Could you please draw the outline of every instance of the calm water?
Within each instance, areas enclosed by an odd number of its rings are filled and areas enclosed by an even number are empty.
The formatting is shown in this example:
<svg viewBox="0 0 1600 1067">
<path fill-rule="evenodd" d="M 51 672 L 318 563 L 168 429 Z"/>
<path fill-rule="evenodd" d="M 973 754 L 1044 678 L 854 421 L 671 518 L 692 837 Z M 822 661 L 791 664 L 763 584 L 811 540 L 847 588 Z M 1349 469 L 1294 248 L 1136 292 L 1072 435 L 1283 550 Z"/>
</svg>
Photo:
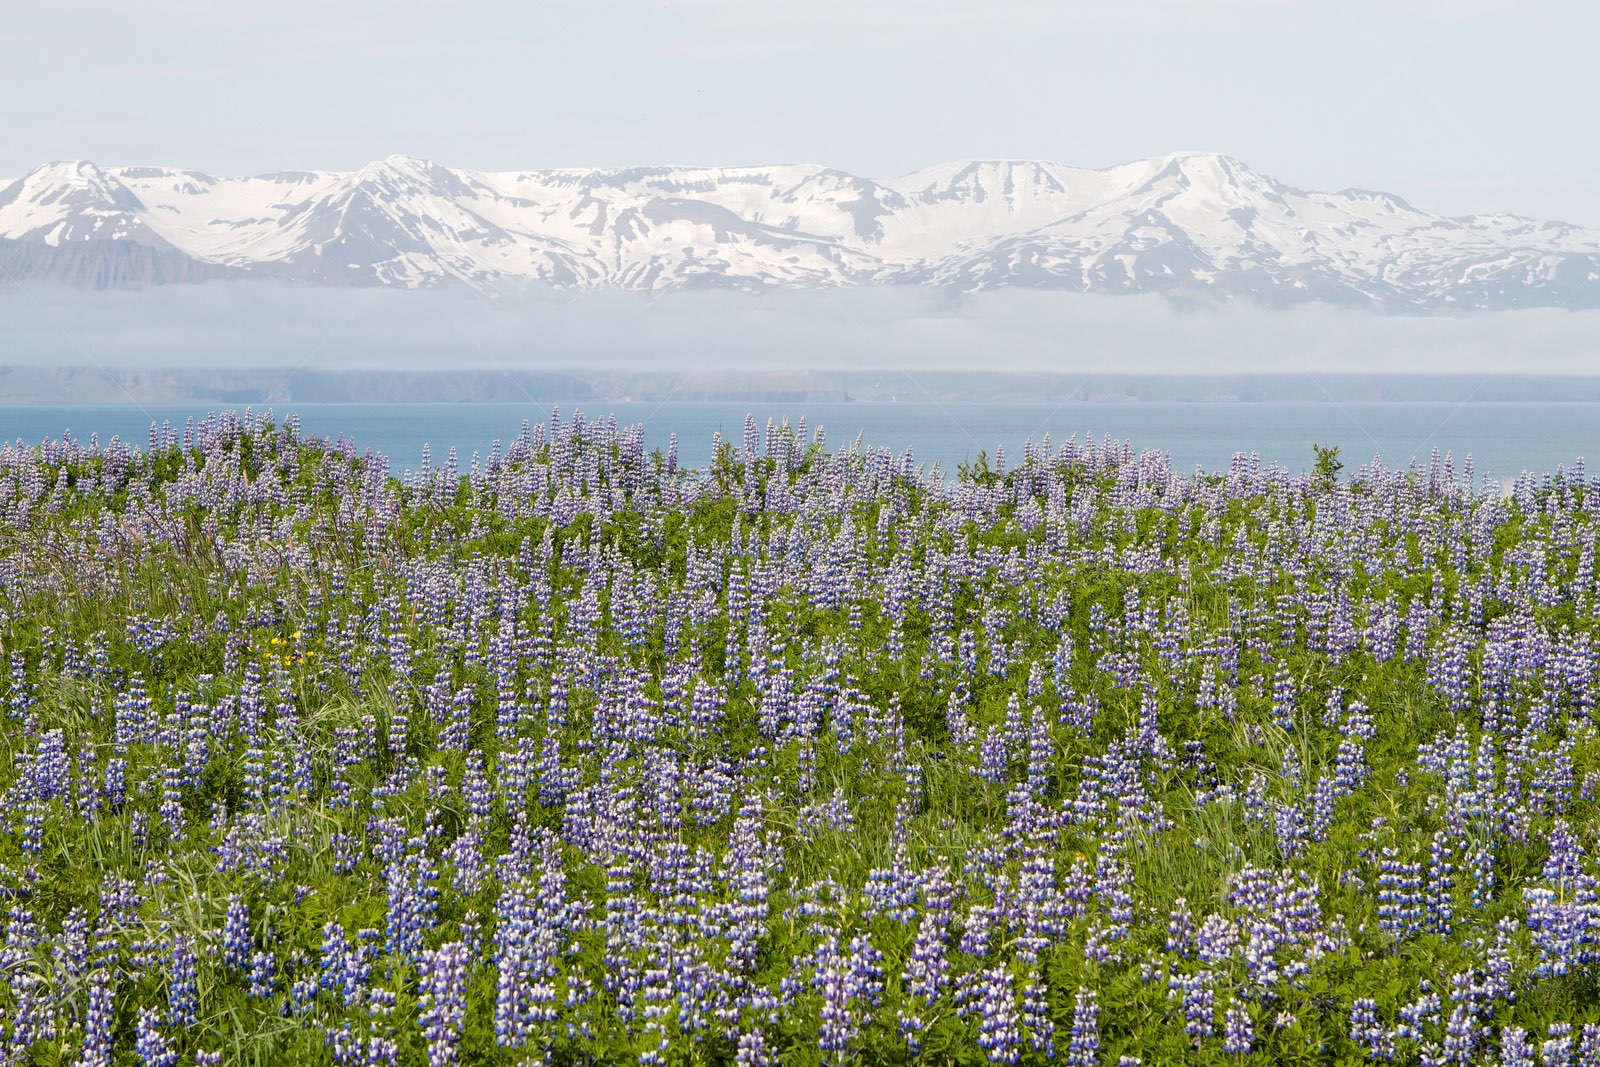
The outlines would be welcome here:
<svg viewBox="0 0 1600 1067">
<path fill-rule="evenodd" d="M 758 422 L 806 419 L 809 430 L 824 426 L 830 449 L 861 439 L 863 445 L 913 450 L 919 461 L 940 463 L 947 473 L 979 452 L 1003 446 L 1014 462 L 1026 440 L 1040 441 L 1047 432 L 1057 446 L 1071 436 L 1130 440 L 1135 448 L 1167 451 L 1178 470 L 1224 468 L 1235 451 L 1258 452 L 1263 460 L 1299 470 L 1311 465 L 1313 442 L 1339 445 L 1348 470 L 1378 454 L 1389 467 L 1427 461 L 1431 449 L 1454 453 L 1458 464 L 1470 452 L 1479 473 L 1506 480 L 1525 470 L 1547 472 L 1600 452 L 1600 403 L 1416 403 L 1323 404 L 1313 403 L 955 404 L 877 403 L 595 403 L 578 405 L 591 420 L 614 413 L 622 424 L 643 423 L 648 446 L 665 448 L 670 434 L 677 433 L 681 462 L 699 466 L 709 459 L 713 432 L 739 442 L 746 412 Z M 511 404 L 292 404 L 275 409 L 279 420 L 292 410 L 300 416 L 303 434 L 352 438 L 357 446 L 388 454 L 396 471 L 418 467 L 424 442 L 438 462 L 453 445 L 464 463 L 474 450 L 486 454 L 495 438 L 507 443 L 516 437 L 523 421 L 547 421 L 553 405 Z M 0 440 L 34 442 L 69 430 L 81 440 L 96 432 L 104 443 L 114 434 L 142 449 L 152 421 L 182 423 L 222 408 L 215 406 L 0 406 Z M 563 420 L 574 409 L 563 404 Z"/>
</svg>

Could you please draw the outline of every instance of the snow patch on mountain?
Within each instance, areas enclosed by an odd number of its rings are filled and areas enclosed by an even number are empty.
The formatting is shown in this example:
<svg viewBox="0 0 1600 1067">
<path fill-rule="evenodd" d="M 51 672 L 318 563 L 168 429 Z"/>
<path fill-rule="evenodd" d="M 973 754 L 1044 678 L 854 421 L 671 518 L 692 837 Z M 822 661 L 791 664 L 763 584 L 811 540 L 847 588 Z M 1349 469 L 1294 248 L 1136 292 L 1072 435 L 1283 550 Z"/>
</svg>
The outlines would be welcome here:
<svg viewBox="0 0 1600 1067">
<path fill-rule="evenodd" d="M 128 270 L 95 270 L 91 259 L 115 241 L 162 252 L 144 279 L 186 281 L 226 275 L 278 278 L 323 284 L 417 288 L 452 284 L 495 294 L 530 285 L 570 289 L 806 289 L 911 284 L 974 291 L 1003 287 L 1240 298 L 1274 304 L 1316 301 L 1391 309 L 1600 305 L 1600 231 L 1494 213 L 1453 218 L 1429 214 L 1388 193 L 1354 189 L 1323 193 L 1290 188 L 1224 154 L 1180 152 L 1099 170 L 1031 160 L 957 160 L 881 181 L 811 164 L 475 172 L 399 154 L 350 172 L 304 171 L 226 178 L 155 166 L 102 167 L 87 161 L 52 163 L 0 186 L 0 235 L 24 247 L 11 253 L 15 276 L 30 277 L 34 261 L 62 276 L 60 257 L 23 255 L 26 247 L 76 247 L 67 276 L 114 285 Z"/>
</svg>

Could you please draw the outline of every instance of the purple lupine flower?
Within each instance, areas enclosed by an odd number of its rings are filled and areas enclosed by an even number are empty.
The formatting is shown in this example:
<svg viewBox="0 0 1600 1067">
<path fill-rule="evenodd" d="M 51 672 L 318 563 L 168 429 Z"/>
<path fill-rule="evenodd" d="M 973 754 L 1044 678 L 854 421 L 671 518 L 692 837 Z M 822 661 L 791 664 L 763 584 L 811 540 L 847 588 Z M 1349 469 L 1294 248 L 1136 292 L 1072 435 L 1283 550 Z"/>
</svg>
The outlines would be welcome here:
<svg viewBox="0 0 1600 1067">
<path fill-rule="evenodd" d="M 1255 1041 L 1254 1023 L 1246 1006 L 1235 999 L 1225 1012 L 1223 1049 L 1229 1055 L 1247 1055 L 1251 1050 Z"/>
<path fill-rule="evenodd" d="M 1051 735 L 1049 721 L 1040 707 L 1035 705 L 1030 712 L 1026 749 L 1028 756 L 1027 788 L 1034 796 L 1042 796 L 1048 786 L 1051 766 L 1055 748 Z"/>
<path fill-rule="evenodd" d="M 390 861 L 386 873 L 388 903 L 386 929 L 389 951 L 399 959 L 410 961 L 416 959 L 421 950 L 425 933 L 432 926 L 437 904 L 436 874 L 432 862 L 421 851 L 412 851 Z"/>
<path fill-rule="evenodd" d="M 1290 860 L 1299 856 L 1309 835 L 1304 814 L 1297 803 L 1273 804 L 1273 823 L 1280 851 L 1285 860 Z"/>
<path fill-rule="evenodd" d="M 1221 914 L 1214 913 L 1207 916 L 1194 939 L 1195 953 L 1203 963 L 1216 964 L 1230 959 L 1240 946 L 1239 928 L 1230 920 Z"/>
<path fill-rule="evenodd" d="M 371 991 L 369 987 L 374 959 L 377 955 L 377 944 L 382 938 L 380 931 L 370 928 L 363 928 L 357 932 L 355 945 L 346 951 L 340 990 L 343 1002 L 348 1007 L 355 1007 L 371 997 Z"/>
<path fill-rule="evenodd" d="M 30 857 L 43 853 L 46 821 L 46 802 L 39 798 L 31 782 L 24 773 L 13 787 L 15 791 L 8 799 L 12 808 L 20 812 L 20 836 L 19 844 L 23 852 Z M 19 763 L 26 760 L 25 755 L 18 758 Z"/>
<path fill-rule="evenodd" d="M 1583 1025 L 1577 1051 L 1577 1061 L 1585 1067 L 1594 1067 L 1600 1063 L 1600 1024 L 1587 1023 Z"/>
<path fill-rule="evenodd" d="M 455 868 L 452 885 L 465 896 L 475 896 L 484 884 L 485 864 L 482 852 L 484 836 L 482 828 L 475 823 L 467 828 L 446 851 L 446 856 Z"/>
<path fill-rule="evenodd" d="M 958 1009 L 968 1018 L 976 1018 L 978 1029 L 977 1043 L 991 1063 L 1017 1064 L 1022 1055 L 1022 1037 L 1014 987 L 1010 971 L 1004 967 L 994 967 L 965 976 L 958 991 Z"/>
<path fill-rule="evenodd" d="M 1339 789 L 1347 793 L 1353 793 L 1364 784 L 1370 772 L 1365 760 L 1365 742 L 1376 736 L 1376 729 L 1364 704 L 1354 701 L 1346 711 L 1346 718 L 1335 760 L 1334 782 Z"/>
<path fill-rule="evenodd" d="M 450 942 L 435 951 L 422 953 L 419 964 L 421 994 L 419 1020 L 424 1028 L 424 1035 L 428 1043 L 428 1061 L 431 1067 L 448 1067 L 458 1062 L 462 1023 L 465 1013 L 468 958 L 465 946 L 459 942 Z"/>
<path fill-rule="evenodd" d="M 1534 1046 L 1526 1030 L 1516 1026 L 1506 1026 L 1501 1030 L 1500 1045 L 1499 1067 L 1535 1067 L 1535 1055 Z"/>
<path fill-rule="evenodd" d="M 1338 786 L 1334 778 L 1325 775 L 1319 778 L 1311 796 L 1311 814 L 1309 822 L 1309 839 L 1314 842 L 1324 841 L 1333 824 L 1335 803 Z"/>
<path fill-rule="evenodd" d="M 318 984 L 321 991 L 336 992 L 342 989 L 347 965 L 348 950 L 344 929 L 338 921 L 330 920 L 323 926 L 318 977 Z"/>
<path fill-rule="evenodd" d="M 841 787 L 836 787 L 830 799 L 826 801 L 817 801 L 801 809 L 796 818 L 796 831 L 804 838 L 809 840 L 824 829 L 848 832 L 856 826 L 855 813 Z"/>
<path fill-rule="evenodd" d="M 239 894 L 232 894 L 228 899 L 222 935 L 222 960 L 223 966 L 243 972 L 249 968 L 252 941 L 249 926 L 249 908 Z"/>
<path fill-rule="evenodd" d="M 28 680 L 25 660 L 22 651 L 12 651 L 10 658 L 11 681 L 8 708 L 12 722 L 23 722 L 37 703 Z"/>
<path fill-rule="evenodd" d="M 1483 845 L 1473 850 L 1470 855 L 1468 864 L 1472 879 L 1471 902 L 1475 909 L 1482 910 L 1493 900 L 1495 884 L 1495 853 L 1492 845 Z"/>
<path fill-rule="evenodd" d="M 997 786 L 1005 783 L 1008 773 L 1009 756 L 1007 750 L 1005 736 L 1000 726 L 991 724 L 980 745 L 978 777 Z"/>
<path fill-rule="evenodd" d="M 57 728 L 44 732 L 38 739 L 37 749 L 27 769 L 32 779 L 35 795 L 43 800 L 67 795 L 71 787 L 71 766 L 67 755 L 63 729 Z"/>
<path fill-rule="evenodd" d="M 1185 1023 L 1184 1030 L 1196 1047 L 1200 1047 L 1215 1031 L 1215 995 L 1211 984 L 1213 976 L 1209 971 L 1191 975 L 1174 975 L 1169 978 L 1169 986 L 1179 994 Z"/>
<path fill-rule="evenodd" d="M 1369 998 L 1358 998 L 1352 1004 L 1349 1019 L 1349 1036 L 1351 1041 L 1361 1047 L 1369 1058 L 1391 1060 L 1395 1057 L 1394 1039 L 1389 1030 L 1379 1022 L 1376 1002 Z"/>
<path fill-rule="evenodd" d="M 249 971 L 249 995 L 253 997 L 267 997 L 272 996 L 276 987 L 277 963 L 275 956 L 269 950 L 263 949 L 254 952 L 251 957 Z"/>
<path fill-rule="evenodd" d="M 320 974 L 305 974 L 291 982 L 286 998 L 281 1006 L 284 1015 L 293 1018 L 306 1016 L 314 1010 L 321 987 Z M 291 954 L 293 966 L 299 966 L 303 961 L 303 953 L 297 949 Z"/>
<path fill-rule="evenodd" d="M 177 1052 L 169 1048 L 159 1029 L 159 1015 L 154 1009 L 140 1008 L 138 1015 L 136 1030 L 135 1051 L 143 1067 L 176 1067 L 179 1057 Z"/>
<path fill-rule="evenodd" d="M 1045 986 L 1038 973 L 1034 971 L 1024 981 L 1019 990 L 1021 1002 L 1021 1020 L 1032 1049 L 1049 1059 L 1053 1059 L 1055 1055 L 1055 1025 L 1050 1012 Z"/>
<path fill-rule="evenodd" d="M 1572 834 L 1566 820 L 1558 817 L 1553 822 L 1549 838 L 1549 849 L 1541 876 L 1547 881 L 1553 883 L 1558 892 L 1570 886 L 1582 873 L 1582 865 L 1585 855 L 1583 847 Z"/>
<path fill-rule="evenodd" d="M 1294 680 L 1285 667 L 1280 665 L 1275 673 L 1273 684 L 1271 713 L 1274 724 L 1286 732 L 1293 733 L 1296 707 L 1296 686 Z"/>
<path fill-rule="evenodd" d="M 876 950 L 867 935 L 859 935 L 841 950 L 835 933 L 829 930 L 823 943 L 818 949 L 818 965 L 814 983 L 822 995 L 821 1017 L 818 1041 L 821 1049 L 839 1059 L 852 1050 L 865 1017 L 865 1009 L 876 1005 L 882 990 L 882 954 Z"/>
<path fill-rule="evenodd" d="M 1540 1047 L 1540 1067 L 1571 1067 L 1574 1048 L 1571 1024 L 1563 1022 L 1550 1023 L 1547 1029 L 1547 1037 Z"/>
<path fill-rule="evenodd" d="M 90 978 L 87 1009 L 84 1019 L 84 1038 L 79 1062 L 81 1067 L 111 1067 L 114 1018 L 114 979 L 108 970 L 102 968 L 92 971 Z"/>
<path fill-rule="evenodd" d="M 1100 1042 L 1097 993 L 1080 986 L 1076 995 L 1072 1027 L 1066 1060 L 1066 1067 L 1099 1067 Z"/>
<path fill-rule="evenodd" d="M 1422 864 L 1399 861 L 1397 850 L 1385 846 L 1381 852 L 1378 881 L 1378 917 L 1380 927 L 1396 939 L 1404 940 L 1421 930 L 1426 912 L 1426 906 L 1422 890 Z"/>
<path fill-rule="evenodd" d="M 388 724 L 386 746 L 389 752 L 396 757 L 404 757 L 407 753 L 409 742 L 409 716 L 404 702 L 407 698 L 402 694 L 397 694 L 394 709 L 390 716 Z"/>
<path fill-rule="evenodd" d="M 974 901 L 968 909 L 958 947 L 961 952 L 967 955 L 979 958 L 987 957 L 990 950 L 990 942 L 995 923 L 996 914 L 994 905 Z"/>
<path fill-rule="evenodd" d="M 77 776 L 73 782 L 72 788 L 76 810 L 81 818 L 90 819 L 98 813 L 103 802 L 102 790 L 96 781 L 97 762 L 94 741 L 86 739 L 81 744 L 77 764 Z"/>
<path fill-rule="evenodd" d="M 503 892 L 497 906 L 498 920 L 494 936 L 494 960 L 497 966 L 497 995 L 494 1019 L 497 1045 L 518 1048 L 527 1041 L 535 1025 L 555 1016 L 549 1005 L 555 990 L 547 981 L 553 975 L 539 938 L 538 909 L 533 896 L 521 886 L 510 886 Z M 542 988 L 549 996 L 538 996 Z"/>
<path fill-rule="evenodd" d="M 1444 1027 L 1445 1038 L 1442 1051 L 1445 1062 L 1466 1065 L 1474 1063 L 1479 1036 L 1479 1027 L 1470 1003 L 1458 1003 L 1453 1008 Z"/>
<path fill-rule="evenodd" d="M 174 939 L 170 951 L 170 970 L 168 984 L 169 1020 L 171 1026 L 178 1028 L 193 1026 L 197 1020 L 199 1001 L 197 977 L 197 961 L 192 940 L 185 935 Z"/>
<path fill-rule="evenodd" d="M 1394 1032 L 1395 1038 L 1422 1042 L 1437 1023 L 1441 1007 L 1441 999 L 1437 993 L 1428 992 L 1424 980 L 1421 995 L 1414 1001 L 1401 1007 L 1398 1012 L 1399 1020 Z"/>
<path fill-rule="evenodd" d="M 1426 901 L 1425 908 L 1430 929 L 1445 936 L 1450 932 L 1454 915 L 1453 887 L 1454 865 L 1449 839 L 1443 830 L 1435 833 L 1430 848 L 1430 861 L 1425 889 Z"/>
<path fill-rule="evenodd" d="M 1524 889 L 1527 912 L 1524 922 L 1531 934 L 1540 959 L 1533 973 L 1539 976 L 1567 974 L 1573 967 L 1589 961 L 1591 951 L 1586 947 L 1591 938 L 1590 932 L 1592 905 L 1560 900 L 1554 890 L 1544 886 L 1535 886 Z"/>
<path fill-rule="evenodd" d="M 463 775 L 462 792 L 469 813 L 476 818 L 486 818 L 493 813 L 494 794 L 490 786 L 482 754 L 477 749 L 467 753 Z"/>
<path fill-rule="evenodd" d="M 1195 950 L 1195 933 L 1192 914 L 1184 897 L 1177 897 L 1169 916 L 1165 946 L 1166 951 L 1183 956 Z"/>
<path fill-rule="evenodd" d="M 908 997 L 920 998 L 924 1004 L 930 1004 L 940 996 L 948 981 L 949 963 L 946 953 L 949 920 L 947 903 L 941 901 L 939 906 L 931 906 L 925 909 L 903 972 L 902 980 Z M 924 1024 L 920 1013 L 904 1007 L 897 1025 L 915 1053 L 920 1047 L 920 1034 Z"/>
<path fill-rule="evenodd" d="M 740 1033 L 736 1045 L 735 1064 L 739 1067 L 770 1067 L 774 1060 L 760 1028 Z"/>
<path fill-rule="evenodd" d="M 448 704 L 444 705 L 435 712 L 437 721 L 439 711 L 443 711 L 444 727 L 438 736 L 438 745 L 441 750 L 466 751 L 470 739 L 472 707 L 476 696 L 471 687 L 463 687 L 448 698 Z M 448 674 L 441 669 L 441 676 L 448 683 Z"/>
<path fill-rule="evenodd" d="M 10 1032 L 4 1051 L 6 1063 L 19 1062 L 29 1058 L 29 1050 L 36 1042 L 51 1040 L 55 1035 L 54 1018 L 49 994 L 43 978 L 29 971 L 11 977 L 11 987 L 15 1002 L 10 1023 Z"/>
<path fill-rule="evenodd" d="M 91 965 L 91 924 L 84 908 L 75 907 L 62 919 L 62 928 L 52 949 L 57 980 L 74 985 L 87 973 Z"/>
<path fill-rule="evenodd" d="M 361 842 L 356 836 L 339 832 L 334 832 L 329 835 L 329 843 L 333 854 L 332 873 L 337 874 L 346 874 L 355 870 L 362 858 Z"/>
</svg>

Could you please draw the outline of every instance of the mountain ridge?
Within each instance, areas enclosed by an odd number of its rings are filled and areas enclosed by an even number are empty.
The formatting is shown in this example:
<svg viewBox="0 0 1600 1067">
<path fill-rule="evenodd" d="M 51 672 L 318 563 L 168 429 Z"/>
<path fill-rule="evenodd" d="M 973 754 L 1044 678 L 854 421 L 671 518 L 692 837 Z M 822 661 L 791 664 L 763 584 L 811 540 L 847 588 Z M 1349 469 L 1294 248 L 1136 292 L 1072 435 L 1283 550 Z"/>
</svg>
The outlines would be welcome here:
<svg viewBox="0 0 1600 1067">
<path fill-rule="evenodd" d="M 1600 307 L 1600 230 L 1500 213 L 1446 216 L 1421 211 L 1394 193 L 1355 188 L 1326 193 L 1290 187 L 1225 154 L 1185 151 L 1098 169 L 1040 160 L 956 160 L 881 181 L 817 164 L 472 171 L 406 155 L 392 155 L 352 171 L 292 171 L 237 178 L 149 165 L 109 167 L 82 160 L 46 164 L 0 187 L 0 238 L 8 241 L 0 281 L 55 280 L 92 287 L 190 283 L 218 278 L 268 278 L 323 285 L 460 286 L 495 295 L 526 287 L 747 290 L 897 285 L 948 286 L 966 292 L 1013 286 L 1096 293 L 1155 293 L 1285 304 L 1313 301 L 1404 311 L 1542 306 Z"/>
</svg>

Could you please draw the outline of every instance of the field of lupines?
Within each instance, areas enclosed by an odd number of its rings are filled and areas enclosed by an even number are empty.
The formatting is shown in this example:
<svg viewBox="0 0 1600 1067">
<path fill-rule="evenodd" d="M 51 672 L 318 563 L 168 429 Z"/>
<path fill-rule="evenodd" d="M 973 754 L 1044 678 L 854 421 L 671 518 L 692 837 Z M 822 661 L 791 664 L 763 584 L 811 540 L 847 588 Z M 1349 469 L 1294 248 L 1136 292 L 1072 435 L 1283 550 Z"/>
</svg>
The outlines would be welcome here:
<svg viewBox="0 0 1600 1067">
<path fill-rule="evenodd" d="M 395 478 L 382 459 L 257 416 L 152 431 L 148 449 L 70 439 L 0 450 L 0 629 L 4 714 L 0 1062 L 50 1064 L 905 1063 L 1363 1063 L 1600 1065 L 1600 746 L 1594 722 L 1600 486 L 1577 469 L 1487 492 L 1449 464 L 1293 475 L 1240 456 L 1229 471 L 1189 476 L 1125 445 L 1065 443 L 941 474 L 881 451 L 828 450 L 820 432 L 751 424 L 702 471 L 644 449 L 641 431 L 554 415 L 488 456 Z"/>
</svg>

